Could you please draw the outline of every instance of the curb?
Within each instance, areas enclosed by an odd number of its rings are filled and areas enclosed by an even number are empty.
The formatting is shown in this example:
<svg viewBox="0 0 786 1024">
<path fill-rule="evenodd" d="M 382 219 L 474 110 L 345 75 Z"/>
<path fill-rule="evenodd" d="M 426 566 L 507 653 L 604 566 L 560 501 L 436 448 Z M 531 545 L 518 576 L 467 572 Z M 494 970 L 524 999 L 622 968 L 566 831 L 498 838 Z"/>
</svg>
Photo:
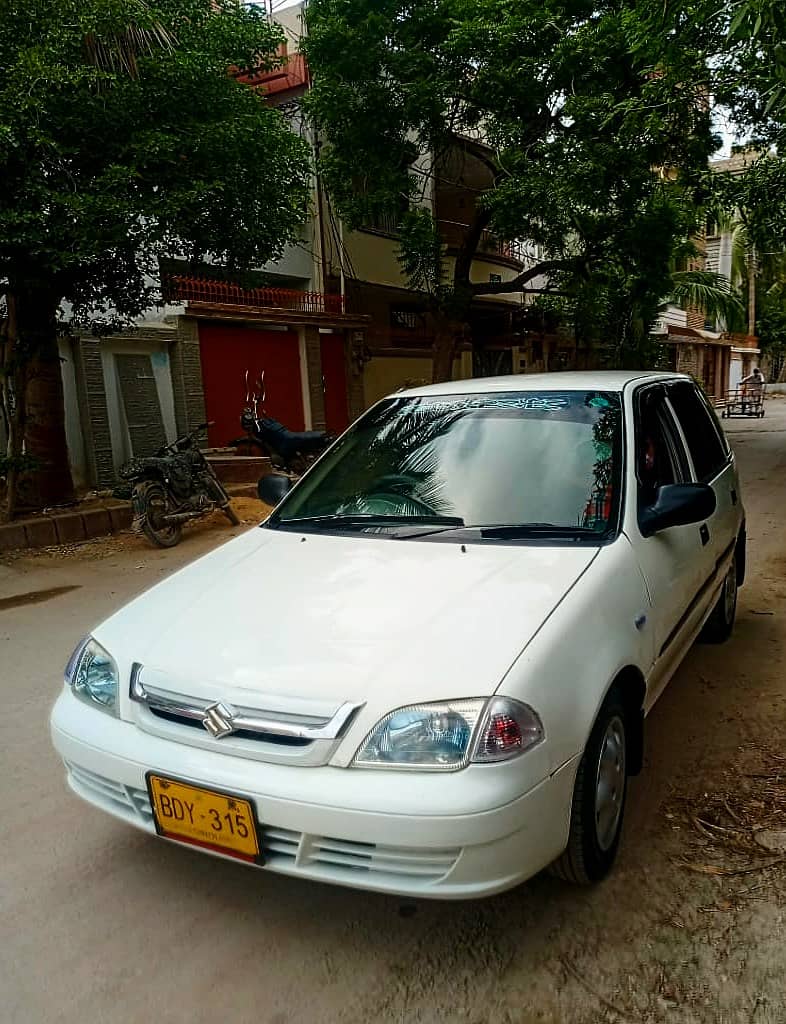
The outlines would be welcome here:
<svg viewBox="0 0 786 1024">
<path fill-rule="evenodd" d="M 119 504 L 110 506 L 86 509 L 82 511 L 69 511 L 0 525 L 0 552 L 23 548 L 40 548 L 60 544 L 75 543 L 127 529 L 132 523 L 132 511 L 129 504 Z"/>
<path fill-rule="evenodd" d="M 20 549 L 34 549 L 62 544 L 71 544 L 123 531 L 131 526 L 133 515 L 130 503 L 118 502 L 114 504 L 82 510 L 72 510 L 20 520 L 0 525 L 0 553 Z M 225 486 L 231 497 L 257 498 L 256 483 L 230 483 Z"/>
</svg>

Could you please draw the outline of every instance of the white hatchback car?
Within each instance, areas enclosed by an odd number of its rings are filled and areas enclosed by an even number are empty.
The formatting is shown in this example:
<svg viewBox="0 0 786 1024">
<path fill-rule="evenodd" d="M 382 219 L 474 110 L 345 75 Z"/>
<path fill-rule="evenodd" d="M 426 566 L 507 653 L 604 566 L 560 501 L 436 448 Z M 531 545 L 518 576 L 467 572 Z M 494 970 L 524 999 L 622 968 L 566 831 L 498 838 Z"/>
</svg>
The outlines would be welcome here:
<svg viewBox="0 0 786 1024">
<path fill-rule="evenodd" d="M 102 623 L 75 650 L 50 723 L 72 789 L 87 801 L 152 834 L 295 876 L 412 896 L 459 898 L 484 896 L 514 886 L 548 865 L 573 882 L 599 881 L 612 865 L 620 838 L 628 779 L 642 767 L 644 719 L 698 634 L 719 642 L 730 634 L 745 566 L 745 522 L 734 458 L 713 411 L 690 378 L 661 374 L 564 374 L 456 382 L 399 393 L 377 404 L 334 444 L 265 522 L 172 576 Z M 289 489 L 289 479 L 272 476 L 259 485 L 265 496 Z"/>
</svg>

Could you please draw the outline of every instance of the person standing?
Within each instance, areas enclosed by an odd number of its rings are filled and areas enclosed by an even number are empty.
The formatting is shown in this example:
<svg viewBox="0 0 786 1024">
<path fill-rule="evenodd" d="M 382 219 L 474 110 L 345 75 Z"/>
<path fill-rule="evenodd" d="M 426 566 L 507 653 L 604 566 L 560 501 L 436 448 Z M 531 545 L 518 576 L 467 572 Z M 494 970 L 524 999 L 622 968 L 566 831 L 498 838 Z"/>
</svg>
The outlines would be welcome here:
<svg viewBox="0 0 786 1024">
<path fill-rule="evenodd" d="M 764 386 L 764 377 L 760 368 L 757 365 L 752 372 L 741 381 L 742 391 L 741 397 L 742 401 L 742 413 L 745 414 L 747 404 L 749 403 L 755 407 L 761 404 Z"/>
</svg>

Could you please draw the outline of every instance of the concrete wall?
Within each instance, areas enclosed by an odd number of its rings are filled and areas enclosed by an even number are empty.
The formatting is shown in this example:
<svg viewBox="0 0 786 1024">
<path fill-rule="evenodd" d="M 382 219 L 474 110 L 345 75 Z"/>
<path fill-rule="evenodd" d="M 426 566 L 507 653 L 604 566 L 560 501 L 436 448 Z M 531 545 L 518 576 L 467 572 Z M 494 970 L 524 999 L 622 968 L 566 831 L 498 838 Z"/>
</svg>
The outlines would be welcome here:
<svg viewBox="0 0 786 1024">
<path fill-rule="evenodd" d="M 374 356 L 364 367 L 364 399 L 366 408 L 390 394 L 405 388 L 416 387 L 431 383 L 432 373 L 432 356 L 428 354 L 423 356 L 395 355 Z M 472 377 L 471 353 L 463 353 L 454 362 L 453 379 L 466 379 Z"/>
<path fill-rule="evenodd" d="M 91 484 L 85 446 L 85 440 L 80 416 L 77 385 L 77 373 L 73 338 L 60 338 L 59 343 L 64 399 L 66 437 L 73 480 L 77 489 L 85 489 Z"/>
</svg>

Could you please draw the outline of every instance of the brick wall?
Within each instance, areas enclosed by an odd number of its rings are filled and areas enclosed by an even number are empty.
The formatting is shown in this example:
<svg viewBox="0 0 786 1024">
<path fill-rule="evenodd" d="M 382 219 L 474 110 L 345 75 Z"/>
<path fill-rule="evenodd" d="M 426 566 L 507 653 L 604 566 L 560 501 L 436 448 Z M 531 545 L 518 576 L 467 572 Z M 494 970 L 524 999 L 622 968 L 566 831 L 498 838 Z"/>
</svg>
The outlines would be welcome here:
<svg viewBox="0 0 786 1024">
<path fill-rule="evenodd" d="M 189 432 L 206 419 L 198 329 L 198 324 L 195 319 L 181 316 L 169 343 L 169 351 L 177 431 L 179 435 Z"/>
<path fill-rule="evenodd" d="M 678 346 L 677 355 L 677 372 L 688 374 L 699 379 L 701 369 L 700 348 L 697 346 L 686 344 L 682 344 Z"/>
</svg>

